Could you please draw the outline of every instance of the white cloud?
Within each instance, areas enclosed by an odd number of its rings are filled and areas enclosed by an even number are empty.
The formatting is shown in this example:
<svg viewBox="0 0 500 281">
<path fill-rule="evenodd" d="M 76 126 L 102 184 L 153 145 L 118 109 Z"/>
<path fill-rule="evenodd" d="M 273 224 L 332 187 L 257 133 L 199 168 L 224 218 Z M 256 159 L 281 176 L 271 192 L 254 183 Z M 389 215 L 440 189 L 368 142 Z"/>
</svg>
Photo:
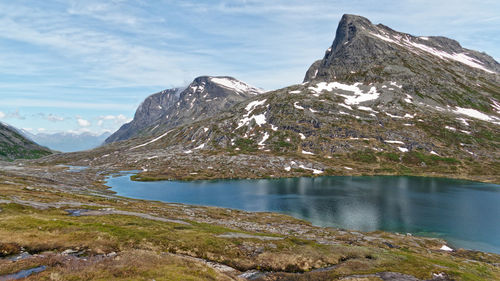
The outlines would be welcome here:
<svg viewBox="0 0 500 281">
<path fill-rule="evenodd" d="M 120 125 L 127 122 L 129 122 L 133 119 L 128 118 L 124 115 L 123 114 L 120 114 L 116 115 L 109 115 L 101 116 L 99 117 L 98 126 L 102 126 L 105 122 L 106 121 L 112 121 L 112 123 L 116 125 Z"/>
<path fill-rule="evenodd" d="M 45 115 L 45 119 L 49 120 L 47 121 L 56 122 L 60 122 L 65 120 L 65 118 L 54 114 L 50 114 L 46 116 Z"/>
<path fill-rule="evenodd" d="M 6 115 L 6 114 L 1 111 L 0 112 L 0 119 L 4 118 Z"/>
<path fill-rule="evenodd" d="M 77 121 L 79 126 L 82 127 L 90 127 L 91 125 L 91 123 L 87 120 L 80 118 L 78 118 Z"/>
</svg>

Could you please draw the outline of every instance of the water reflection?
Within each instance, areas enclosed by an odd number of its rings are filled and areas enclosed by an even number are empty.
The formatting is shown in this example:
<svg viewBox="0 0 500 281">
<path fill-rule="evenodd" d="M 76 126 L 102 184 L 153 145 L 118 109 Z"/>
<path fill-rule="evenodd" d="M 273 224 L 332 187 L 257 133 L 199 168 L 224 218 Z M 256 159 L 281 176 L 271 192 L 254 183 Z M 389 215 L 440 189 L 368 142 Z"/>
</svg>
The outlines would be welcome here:
<svg viewBox="0 0 500 281">
<path fill-rule="evenodd" d="M 269 180 L 234 180 L 179 182 L 131 182 L 127 176 L 109 178 L 108 183 L 119 195 L 143 199 L 158 200 L 191 204 L 217 206 L 254 211 L 274 211 L 284 213 L 310 221 L 315 225 L 336 227 L 366 231 L 383 230 L 437 235 L 447 239 L 459 246 L 500 253 L 500 186 L 465 181 L 435 178 L 407 177 L 336 177 L 296 178 Z"/>
</svg>

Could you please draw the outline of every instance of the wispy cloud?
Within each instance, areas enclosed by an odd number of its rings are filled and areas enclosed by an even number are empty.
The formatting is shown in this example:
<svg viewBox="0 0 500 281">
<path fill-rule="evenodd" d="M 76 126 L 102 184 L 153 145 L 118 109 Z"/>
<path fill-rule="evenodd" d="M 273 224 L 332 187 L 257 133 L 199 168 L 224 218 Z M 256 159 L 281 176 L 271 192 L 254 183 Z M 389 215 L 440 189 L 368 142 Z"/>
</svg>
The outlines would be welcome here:
<svg viewBox="0 0 500 281">
<path fill-rule="evenodd" d="M 500 38 L 498 28 L 500 24 L 500 2 L 491 0 L 436 1 L 426 0 L 399 1 L 323 0 L 210 0 L 204 1 L 186 0 L 136 1 L 128 0 L 46 1 L 24 0 L 0 2 L 0 95 L 2 99 L 0 106 L 5 119 L 18 108 L 29 113 L 26 120 L 36 124 L 47 121 L 44 127 L 78 125 L 73 121 L 35 120 L 32 116 L 46 107 L 46 115 L 63 116 L 63 111 L 76 110 L 94 125 L 113 126 L 123 121 L 99 119 L 100 115 L 131 116 L 137 106 L 147 95 L 165 88 L 185 85 L 198 75 L 230 75 L 262 88 L 273 89 L 301 82 L 309 65 L 321 57 L 334 39 L 335 29 L 343 13 L 351 13 L 366 16 L 375 23 L 383 23 L 396 29 L 418 35 L 443 35 L 456 39 L 466 47 L 485 51 L 494 57 L 500 57 Z M 9 122 L 25 127 L 41 127 L 12 117 Z"/>
</svg>

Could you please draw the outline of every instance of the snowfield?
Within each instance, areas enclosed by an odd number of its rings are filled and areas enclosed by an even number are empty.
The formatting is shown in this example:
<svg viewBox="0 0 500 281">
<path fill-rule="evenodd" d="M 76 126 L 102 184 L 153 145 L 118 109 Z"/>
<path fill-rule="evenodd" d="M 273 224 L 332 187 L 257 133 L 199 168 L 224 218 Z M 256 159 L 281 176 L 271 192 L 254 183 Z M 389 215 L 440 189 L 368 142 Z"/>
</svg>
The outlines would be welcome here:
<svg viewBox="0 0 500 281">
<path fill-rule="evenodd" d="M 363 102 L 377 99 L 381 95 L 377 91 L 375 87 L 371 87 L 369 91 L 365 93 L 358 87 L 362 83 L 356 83 L 352 85 L 344 84 L 337 82 L 325 83 L 327 82 L 321 82 L 315 85 L 317 86 L 315 87 L 312 86 L 308 88 L 317 94 L 319 94 L 324 91 L 330 92 L 334 90 L 341 90 L 345 91 L 352 92 L 352 95 L 349 95 L 334 93 L 345 98 L 345 105 L 353 105 L 358 104 Z"/>
<path fill-rule="evenodd" d="M 483 66 L 480 61 L 469 56 L 465 53 L 455 53 L 451 54 L 431 47 L 429 46 L 411 41 L 409 37 L 396 37 L 392 38 L 386 35 L 379 34 L 375 33 L 369 33 L 378 38 L 387 42 L 393 43 L 406 48 L 413 52 L 418 53 L 420 50 L 444 60 L 451 60 L 456 61 L 474 68 L 480 69 L 488 73 L 496 73 L 490 70 Z"/>
</svg>

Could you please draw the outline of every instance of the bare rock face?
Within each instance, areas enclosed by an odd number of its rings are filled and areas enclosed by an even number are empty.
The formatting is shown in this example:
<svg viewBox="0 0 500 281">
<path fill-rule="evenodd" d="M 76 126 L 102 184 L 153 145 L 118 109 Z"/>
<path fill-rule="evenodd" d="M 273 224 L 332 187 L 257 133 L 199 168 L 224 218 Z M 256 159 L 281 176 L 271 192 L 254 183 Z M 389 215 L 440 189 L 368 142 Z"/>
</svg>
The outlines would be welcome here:
<svg viewBox="0 0 500 281">
<path fill-rule="evenodd" d="M 452 106 L 457 105 L 464 107 L 472 104 L 477 109 L 483 108 L 492 110 L 490 98 L 494 98 L 493 93 L 498 91 L 500 64 L 487 54 L 463 48 L 457 41 L 448 38 L 436 36 L 430 37 L 421 36 L 419 37 L 396 31 L 382 24 L 374 25 L 364 17 L 352 15 L 344 15 L 338 26 L 335 39 L 320 62 L 315 62 L 307 72 L 304 82 L 337 81 L 341 82 L 380 83 L 391 81 L 403 86 L 404 92 L 414 97 L 417 96 L 428 101 L 434 100 L 443 104 Z"/>
<path fill-rule="evenodd" d="M 21 134 L 14 128 L 6 124 L 0 122 L 0 160 L 8 160 L 8 161 L 16 159 L 29 159 L 38 158 L 53 153 L 50 149 L 43 147 L 28 139 Z"/>
<path fill-rule="evenodd" d="M 224 110 L 228 109 L 235 104 L 262 93 L 262 90 L 251 86 L 232 77 L 215 77 L 204 76 L 196 78 L 186 89 L 170 89 L 151 95 L 141 104 L 137 110 L 133 120 L 129 123 L 124 125 L 116 132 L 106 140 L 106 143 L 129 139 L 136 136 L 153 134 L 158 131 L 193 122 L 211 117 Z"/>
<path fill-rule="evenodd" d="M 167 108 L 175 104 L 175 102 L 179 99 L 179 95 L 182 90 L 183 89 L 175 88 L 161 91 L 150 96 L 143 101 L 136 111 L 134 118 L 131 122 L 123 125 L 120 129 L 105 140 L 106 143 L 110 143 L 121 140 L 124 140 L 140 133 L 145 128 L 160 118 Z"/>
</svg>

